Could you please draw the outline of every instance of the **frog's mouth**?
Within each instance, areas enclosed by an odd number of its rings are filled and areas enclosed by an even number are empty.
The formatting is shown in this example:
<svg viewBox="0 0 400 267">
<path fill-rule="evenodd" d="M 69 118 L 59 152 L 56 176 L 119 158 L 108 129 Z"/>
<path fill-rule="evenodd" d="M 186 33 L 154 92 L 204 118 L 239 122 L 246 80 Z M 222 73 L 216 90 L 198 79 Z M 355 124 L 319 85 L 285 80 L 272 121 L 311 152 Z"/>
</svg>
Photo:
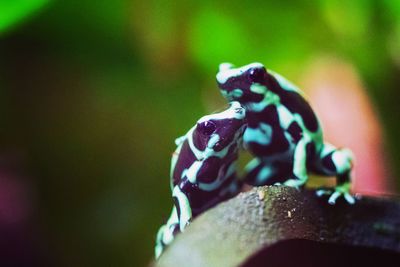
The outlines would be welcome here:
<svg viewBox="0 0 400 267">
<path fill-rule="evenodd" d="M 236 89 L 229 91 L 224 89 L 220 89 L 220 90 L 222 94 L 227 100 L 231 102 L 232 101 L 237 101 L 244 95 L 243 90 L 236 88 Z"/>
<path fill-rule="evenodd" d="M 224 89 L 220 89 L 220 91 L 223 97 L 229 101 L 230 102 L 235 100 L 232 94 L 226 90 Z"/>
</svg>

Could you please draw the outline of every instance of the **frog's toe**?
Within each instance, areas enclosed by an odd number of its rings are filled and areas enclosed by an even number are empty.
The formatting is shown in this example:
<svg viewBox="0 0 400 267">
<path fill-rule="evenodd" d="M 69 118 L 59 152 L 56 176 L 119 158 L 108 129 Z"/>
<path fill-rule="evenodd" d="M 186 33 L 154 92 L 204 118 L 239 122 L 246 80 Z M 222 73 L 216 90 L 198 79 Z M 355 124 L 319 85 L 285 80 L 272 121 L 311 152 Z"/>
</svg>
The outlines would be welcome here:
<svg viewBox="0 0 400 267">
<path fill-rule="evenodd" d="M 164 246 L 161 244 L 157 244 L 155 248 L 155 259 L 158 259 L 161 255 L 164 249 Z"/>
<path fill-rule="evenodd" d="M 287 186 L 292 187 L 298 189 L 298 190 L 302 187 L 304 186 L 305 182 L 299 179 L 290 179 L 286 181 L 285 180 L 284 185 Z"/>
<path fill-rule="evenodd" d="M 328 203 L 332 205 L 335 205 L 338 198 L 343 197 L 346 202 L 351 205 L 355 204 L 355 199 L 349 192 L 345 192 L 338 190 L 336 192 L 335 190 L 332 194 L 330 193 L 326 193 L 327 191 L 322 193 L 316 192 L 317 195 L 320 196 L 328 194 L 331 194 L 328 200 Z"/>
<path fill-rule="evenodd" d="M 336 204 L 336 200 L 340 197 L 341 193 L 337 191 L 336 191 L 329 197 L 328 202 L 329 204 L 334 205 Z"/>
<path fill-rule="evenodd" d="M 325 195 L 330 195 L 332 192 L 332 190 L 320 189 L 318 191 L 317 189 L 315 193 L 317 197 L 321 197 Z"/>
<path fill-rule="evenodd" d="M 350 194 L 346 192 L 345 193 L 343 192 L 335 191 L 330 197 L 328 201 L 329 204 L 334 205 L 339 197 L 343 196 L 347 203 L 351 205 L 355 204 L 355 198 Z"/>
<path fill-rule="evenodd" d="M 350 204 L 352 205 L 355 204 L 355 199 L 351 194 L 347 193 L 345 193 L 344 196 L 345 200 Z"/>
<path fill-rule="evenodd" d="M 349 204 L 355 204 L 355 199 L 350 193 L 350 187 L 351 187 L 350 183 L 345 183 L 343 184 L 338 185 L 333 189 L 335 190 L 329 189 L 322 189 L 316 190 L 316 195 L 319 197 L 326 195 L 329 195 L 328 203 L 332 205 L 334 205 L 336 202 L 338 198 L 343 197 L 345 201 Z"/>
</svg>

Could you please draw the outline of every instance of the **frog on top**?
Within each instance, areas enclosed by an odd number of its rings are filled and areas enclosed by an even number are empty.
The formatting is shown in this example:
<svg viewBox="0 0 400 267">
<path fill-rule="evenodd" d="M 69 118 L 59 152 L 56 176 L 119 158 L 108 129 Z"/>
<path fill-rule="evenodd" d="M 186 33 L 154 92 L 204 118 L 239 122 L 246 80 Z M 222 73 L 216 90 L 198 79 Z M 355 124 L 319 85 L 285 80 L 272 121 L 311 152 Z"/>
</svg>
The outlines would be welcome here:
<svg viewBox="0 0 400 267">
<path fill-rule="evenodd" d="M 283 183 L 288 186 L 297 187 L 302 187 L 308 179 L 308 172 L 324 175 L 337 177 L 337 184 L 334 190 L 317 190 L 318 195 L 330 194 L 329 203 L 334 205 L 338 197 L 343 196 L 348 203 L 352 204 L 356 201 L 350 194 L 352 164 L 353 160 L 351 151 L 347 149 L 338 149 L 323 141 L 322 131 L 317 118 L 309 104 L 306 100 L 302 91 L 279 74 L 265 68 L 262 63 L 254 63 L 236 68 L 231 63 L 224 63 L 219 66 L 219 71 L 216 76 L 218 85 L 223 96 L 229 101 L 239 101 L 246 110 L 246 117 L 248 125 L 243 136 L 244 147 L 256 157 L 246 165 L 246 175 L 245 182 L 254 185 L 261 185 Z"/>
</svg>

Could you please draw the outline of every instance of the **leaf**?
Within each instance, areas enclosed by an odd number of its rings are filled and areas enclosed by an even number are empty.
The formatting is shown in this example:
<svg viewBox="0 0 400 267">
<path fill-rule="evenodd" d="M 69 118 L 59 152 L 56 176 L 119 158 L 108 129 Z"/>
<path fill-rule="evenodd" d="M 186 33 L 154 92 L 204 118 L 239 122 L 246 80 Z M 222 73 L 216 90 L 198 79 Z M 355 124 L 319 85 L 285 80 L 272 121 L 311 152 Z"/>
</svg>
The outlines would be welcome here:
<svg viewBox="0 0 400 267">
<path fill-rule="evenodd" d="M 31 15 L 38 11 L 50 1 L 48 0 L 11 0 L 13 1 L 7 0 L 0 0 L 0 34 L 2 34 L 10 29 L 17 24 L 21 22 Z"/>
</svg>

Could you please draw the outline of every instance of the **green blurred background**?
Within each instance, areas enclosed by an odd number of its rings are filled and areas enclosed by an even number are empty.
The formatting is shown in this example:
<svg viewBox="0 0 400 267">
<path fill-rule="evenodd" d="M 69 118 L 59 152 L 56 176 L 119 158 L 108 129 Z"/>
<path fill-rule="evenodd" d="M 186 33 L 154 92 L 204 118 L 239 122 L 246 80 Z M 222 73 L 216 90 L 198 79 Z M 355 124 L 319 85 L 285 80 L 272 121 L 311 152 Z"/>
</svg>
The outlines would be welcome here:
<svg viewBox="0 0 400 267">
<path fill-rule="evenodd" d="M 169 213 L 172 204 L 168 184 L 170 154 L 174 148 L 173 140 L 190 128 L 199 117 L 225 104 L 215 85 L 215 75 L 219 62 L 230 61 L 238 65 L 259 61 L 294 81 L 300 81 L 304 65 L 324 54 L 337 57 L 355 66 L 382 122 L 385 133 L 385 152 L 392 163 L 394 176 L 400 172 L 400 127 L 398 122 L 400 90 L 400 2 L 392 0 L 313 1 L 130 1 L 126 0 L 96 1 L 0 0 L 0 212 L 0 235 L 8 237 L 1 242 L 3 252 L 10 261 L 31 262 L 60 266 L 144 266 L 151 260 L 156 230 Z"/>
</svg>

